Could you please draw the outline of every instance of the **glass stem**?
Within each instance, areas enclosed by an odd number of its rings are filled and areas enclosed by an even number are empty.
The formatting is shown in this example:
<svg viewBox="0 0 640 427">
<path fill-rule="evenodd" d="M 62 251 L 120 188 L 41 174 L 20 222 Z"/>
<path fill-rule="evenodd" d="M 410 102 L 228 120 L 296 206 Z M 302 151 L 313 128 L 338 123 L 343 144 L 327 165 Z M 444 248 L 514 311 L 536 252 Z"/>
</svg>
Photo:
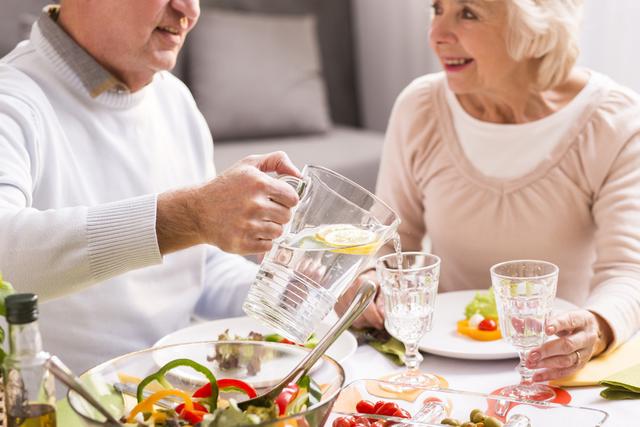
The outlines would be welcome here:
<svg viewBox="0 0 640 427">
<path fill-rule="evenodd" d="M 528 358 L 530 350 L 520 350 L 519 353 L 520 362 L 517 369 L 521 377 L 520 385 L 525 386 L 532 386 L 534 383 L 532 379 L 535 371 L 526 367 L 526 361 Z"/>
<path fill-rule="evenodd" d="M 423 358 L 418 349 L 418 343 L 413 343 L 411 344 L 405 344 L 405 365 L 410 374 L 417 374 L 419 370 L 419 366 L 423 359 Z"/>
</svg>

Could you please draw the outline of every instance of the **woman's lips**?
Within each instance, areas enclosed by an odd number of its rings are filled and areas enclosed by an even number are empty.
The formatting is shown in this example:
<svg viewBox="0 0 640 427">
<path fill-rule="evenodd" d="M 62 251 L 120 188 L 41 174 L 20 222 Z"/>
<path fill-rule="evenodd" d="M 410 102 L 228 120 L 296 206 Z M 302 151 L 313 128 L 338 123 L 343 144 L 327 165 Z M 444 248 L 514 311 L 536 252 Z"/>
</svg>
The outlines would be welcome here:
<svg viewBox="0 0 640 427">
<path fill-rule="evenodd" d="M 447 72 L 458 72 L 463 70 L 472 64 L 474 60 L 470 58 L 453 58 L 447 59 L 442 60 L 444 68 Z"/>
</svg>

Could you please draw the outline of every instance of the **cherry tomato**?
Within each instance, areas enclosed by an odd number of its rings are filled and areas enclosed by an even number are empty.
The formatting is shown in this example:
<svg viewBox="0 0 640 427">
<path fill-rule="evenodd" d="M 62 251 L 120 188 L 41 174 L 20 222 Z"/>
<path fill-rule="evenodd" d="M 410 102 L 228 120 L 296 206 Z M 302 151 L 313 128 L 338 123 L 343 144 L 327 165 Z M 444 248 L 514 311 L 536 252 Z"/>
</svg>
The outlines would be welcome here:
<svg viewBox="0 0 640 427">
<path fill-rule="evenodd" d="M 468 320 L 464 319 L 457 322 L 457 330 L 459 334 L 465 335 L 475 340 L 484 341 L 493 341 L 502 338 L 499 327 L 492 331 L 487 331 L 481 330 L 475 327 L 469 327 Z"/>
<path fill-rule="evenodd" d="M 377 410 L 376 414 L 381 415 L 385 415 L 390 416 L 394 414 L 398 409 L 400 409 L 396 403 L 394 402 L 386 402 Z"/>
<path fill-rule="evenodd" d="M 387 427 L 385 423 L 385 421 L 381 420 L 376 420 L 370 424 L 370 427 Z"/>
<path fill-rule="evenodd" d="M 354 420 L 352 424 L 351 423 L 352 427 L 370 427 L 370 423 L 368 419 L 366 417 L 354 416 Z"/>
<path fill-rule="evenodd" d="M 497 325 L 494 319 L 486 318 L 485 319 L 481 321 L 478 325 L 478 329 L 484 331 L 493 331 L 497 329 Z"/>
<path fill-rule="evenodd" d="M 392 416 L 400 418 L 411 418 L 411 416 L 408 411 L 405 410 L 401 408 L 398 408 L 392 415 Z"/>
<path fill-rule="evenodd" d="M 356 410 L 358 413 L 369 414 L 374 414 L 375 412 L 375 406 L 372 402 L 365 400 L 360 400 L 356 405 Z"/>
<path fill-rule="evenodd" d="M 374 406 L 374 412 L 372 413 L 378 413 L 379 408 L 385 404 L 385 401 L 377 401 Z"/>
<path fill-rule="evenodd" d="M 353 417 L 340 417 L 335 419 L 332 425 L 332 427 L 352 427 L 352 425 Z"/>
</svg>

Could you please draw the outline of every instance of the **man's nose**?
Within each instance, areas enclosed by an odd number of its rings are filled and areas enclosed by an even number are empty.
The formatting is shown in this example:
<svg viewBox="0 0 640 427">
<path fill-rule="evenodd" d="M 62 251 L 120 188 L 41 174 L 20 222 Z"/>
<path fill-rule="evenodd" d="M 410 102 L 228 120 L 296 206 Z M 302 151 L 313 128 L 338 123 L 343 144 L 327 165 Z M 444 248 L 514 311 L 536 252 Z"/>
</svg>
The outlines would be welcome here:
<svg viewBox="0 0 640 427">
<path fill-rule="evenodd" d="M 171 7 L 180 13 L 191 21 L 195 21 L 199 17 L 200 9 L 199 0 L 171 0 Z"/>
</svg>

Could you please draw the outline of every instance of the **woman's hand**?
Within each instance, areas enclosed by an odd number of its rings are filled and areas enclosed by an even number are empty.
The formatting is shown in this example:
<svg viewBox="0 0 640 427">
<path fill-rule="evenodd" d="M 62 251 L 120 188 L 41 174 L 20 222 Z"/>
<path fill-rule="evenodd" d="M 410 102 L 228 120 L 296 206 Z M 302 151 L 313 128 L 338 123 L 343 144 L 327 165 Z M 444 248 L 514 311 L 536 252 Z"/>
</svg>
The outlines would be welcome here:
<svg viewBox="0 0 640 427">
<path fill-rule="evenodd" d="M 365 310 L 360 317 L 353 322 L 352 326 L 356 328 L 373 327 L 381 330 L 384 326 L 384 312 L 383 299 L 379 291 L 373 302 Z M 375 270 L 371 270 L 358 276 L 358 277 L 339 299 L 334 308 L 340 317 L 346 310 L 353 300 L 355 294 L 362 283 L 366 280 L 370 280 L 377 284 Z"/>
<path fill-rule="evenodd" d="M 557 335 L 559 339 L 550 341 L 530 352 L 526 364 L 528 368 L 539 370 L 533 377 L 533 381 L 540 382 L 565 377 L 580 369 L 593 357 L 603 352 L 611 341 L 612 335 L 610 328 L 602 318 L 588 310 L 574 310 L 560 315 L 550 320 L 547 325 L 545 331 L 547 335 Z"/>
</svg>

